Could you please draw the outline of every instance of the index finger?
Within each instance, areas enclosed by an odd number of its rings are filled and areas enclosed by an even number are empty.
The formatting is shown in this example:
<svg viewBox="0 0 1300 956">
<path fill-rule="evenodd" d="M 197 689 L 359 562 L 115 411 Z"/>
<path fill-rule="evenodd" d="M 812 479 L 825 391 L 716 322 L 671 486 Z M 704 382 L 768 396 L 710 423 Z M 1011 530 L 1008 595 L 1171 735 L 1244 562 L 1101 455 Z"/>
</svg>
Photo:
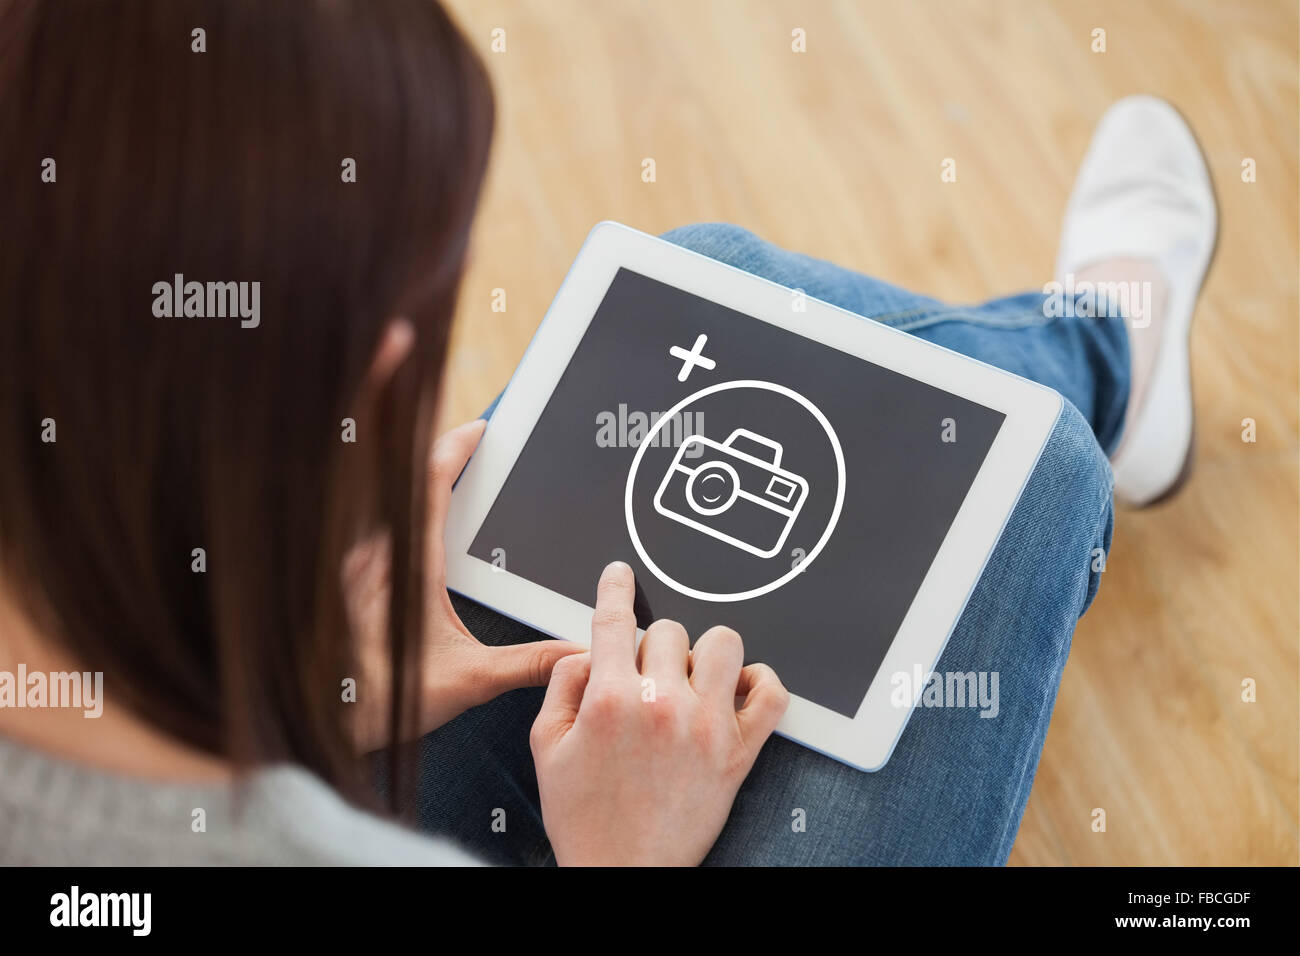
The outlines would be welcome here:
<svg viewBox="0 0 1300 956">
<path fill-rule="evenodd" d="M 636 622 L 633 607 L 635 586 L 633 570 L 625 563 L 616 561 L 608 565 L 603 571 L 598 584 L 595 612 L 592 619 L 591 662 L 591 677 L 593 682 L 613 676 L 624 676 L 635 671 Z"/>
</svg>

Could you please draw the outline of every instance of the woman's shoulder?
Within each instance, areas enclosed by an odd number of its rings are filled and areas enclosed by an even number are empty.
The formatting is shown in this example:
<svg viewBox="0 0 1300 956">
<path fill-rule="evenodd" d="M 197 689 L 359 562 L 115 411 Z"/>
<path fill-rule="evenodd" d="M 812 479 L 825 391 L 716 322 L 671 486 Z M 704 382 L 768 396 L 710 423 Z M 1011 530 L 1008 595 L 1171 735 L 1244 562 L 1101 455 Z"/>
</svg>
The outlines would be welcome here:
<svg viewBox="0 0 1300 956">
<path fill-rule="evenodd" d="M 265 836 L 274 833 L 273 847 L 292 863 L 327 865 L 478 865 L 478 861 L 448 841 L 427 836 L 349 804 L 320 779 L 299 768 L 284 766 L 259 772 L 247 782 L 247 800 L 234 811 L 247 831 Z"/>
<path fill-rule="evenodd" d="M 427 837 L 349 804 L 321 780 L 301 768 L 283 765 L 255 771 L 236 784 L 197 784 L 145 781 L 67 762 L 0 737 L 0 865 L 475 865 L 477 861 L 449 842 Z"/>
</svg>

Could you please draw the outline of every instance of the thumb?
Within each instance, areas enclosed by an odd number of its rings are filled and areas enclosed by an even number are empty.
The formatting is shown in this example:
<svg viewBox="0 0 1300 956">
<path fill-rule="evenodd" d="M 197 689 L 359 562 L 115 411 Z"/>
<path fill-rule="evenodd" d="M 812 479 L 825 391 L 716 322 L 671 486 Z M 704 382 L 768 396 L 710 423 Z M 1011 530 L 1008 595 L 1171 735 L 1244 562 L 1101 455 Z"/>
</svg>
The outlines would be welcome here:
<svg viewBox="0 0 1300 956">
<path fill-rule="evenodd" d="M 477 447 L 486 427 L 486 421 L 479 419 L 460 426 L 438 438 L 433 445 L 428 464 L 429 511 L 432 521 L 431 533 L 433 540 L 441 544 L 449 503 L 454 485 Z"/>
<path fill-rule="evenodd" d="M 552 678 L 532 730 L 531 739 L 534 755 L 538 754 L 563 737 L 572 726 L 578 715 L 580 707 L 591 673 L 591 658 L 589 653 L 582 653 L 562 659 L 554 666 Z"/>
<path fill-rule="evenodd" d="M 755 758 L 762 746 L 778 725 L 788 706 L 790 697 L 788 692 L 774 671 L 766 664 L 756 663 L 744 667 L 741 672 L 736 692 L 737 696 L 744 697 L 744 705 L 735 713 L 743 737 Z"/>
<path fill-rule="evenodd" d="M 482 646 L 476 666 L 477 674 L 476 686 L 480 691 L 484 702 L 508 691 L 524 687 L 547 685 L 551 678 L 552 669 L 560 659 L 585 652 L 585 647 L 564 641 L 545 639 L 516 645 Z"/>
</svg>

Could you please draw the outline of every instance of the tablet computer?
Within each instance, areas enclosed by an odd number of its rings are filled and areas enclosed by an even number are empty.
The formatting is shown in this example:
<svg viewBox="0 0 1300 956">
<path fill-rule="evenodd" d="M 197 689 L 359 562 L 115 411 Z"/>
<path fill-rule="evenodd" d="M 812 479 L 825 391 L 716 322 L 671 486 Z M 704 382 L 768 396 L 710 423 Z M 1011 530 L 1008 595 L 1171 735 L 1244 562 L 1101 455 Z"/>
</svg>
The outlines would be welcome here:
<svg viewBox="0 0 1300 956">
<path fill-rule="evenodd" d="M 747 662 L 764 661 L 776 670 L 793 697 L 777 732 L 857 768 L 874 771 L 887 762 L 1059 415 L 1063 401 L 1055 391 L 628 227 L 602 222 L 589 234 L 454 491 L 446 531 L 449 588 L 555 637 L 589 644 L 596 582 L 607 562 L 623 559 L 636 573 L 638 626 L 660 617 L 680 621 L 694 639 L 716 623 L 733 627 L 744 639 Z"/>
</svg>

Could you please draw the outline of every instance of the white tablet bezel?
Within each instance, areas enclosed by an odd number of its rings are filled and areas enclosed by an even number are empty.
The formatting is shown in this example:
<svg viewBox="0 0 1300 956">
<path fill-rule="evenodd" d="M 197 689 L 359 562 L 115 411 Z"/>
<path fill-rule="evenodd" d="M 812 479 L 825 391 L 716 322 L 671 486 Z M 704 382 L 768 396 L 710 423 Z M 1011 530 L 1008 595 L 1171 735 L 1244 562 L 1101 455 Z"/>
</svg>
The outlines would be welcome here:
<svg viewBox="0 0 1300 956">
<path fill-rule="evenodd" d="M 454 490 L 445 534 L 448 588 L 552 636 L 588 644 L 592 608 L 466 553 L 620 267 L 626 268 L 783 329 L 859 357 L 1003 413 L 1007 416 L 854 717 L 848 717 L 795 695 L 777 732 L 862 770 L 879 770 L 891 754 L 923 688 L 915 686 L 907 707 L 891 704 L 892 674 L 927 675 L 933 670 L 1062 409 L 1062 398 L 1053 390 L 813 298 L 805 298 L 806 312 L 792 312 L 790 289 L 615 222 L 602 222 L 592 229 L 494 412 L 480 444 Z"/>
</svg>

